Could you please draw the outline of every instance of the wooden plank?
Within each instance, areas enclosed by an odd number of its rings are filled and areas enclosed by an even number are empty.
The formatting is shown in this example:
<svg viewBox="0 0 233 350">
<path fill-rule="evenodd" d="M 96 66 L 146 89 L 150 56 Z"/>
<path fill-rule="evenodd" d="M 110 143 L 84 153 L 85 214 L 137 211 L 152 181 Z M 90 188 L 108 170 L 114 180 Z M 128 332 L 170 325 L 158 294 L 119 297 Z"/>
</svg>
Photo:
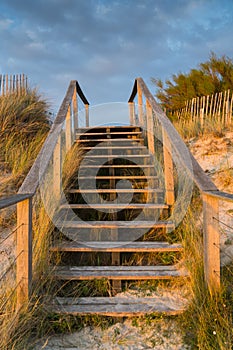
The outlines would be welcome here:
<svg viewBox="0 0 233 350">
<path fill-rule="evenodd" d="M 126 157 L 126 154 L 121 154 L 105 155 L 87 155 L 89 154 L 85 155 L 85 159 L 90 159 L 88 158 L 94 159 L 98 158 L 102 159 L 103 158 L 108 158 L 106 159 L 110 158 L 112 159 L 113 158 L 119 158 Z M 129 159 L 134 158 L 151 158 L 151 155 L 150 154 L 146 154 L 140 155 L 136 154 L 138 155 L 128 155 Z"/>
<path fill-rule="evenodd" d="M 176 315 L 185 311 L 185 306 L 182 307 L 175 304 L 171 306 L 171 302 L 167 303 L 167 298 L 161 296 L 156 298 L 128 297 L 103 297 L 69 298 L 65 298 L 57 297 L 48 304 L 48 308 L 57 313 L 79 315 L 91 315 L 89 314 L 116 317 L 123 317 L 142 316 L 146 314 L 159 313 L 170 315 Z"/>
<path fill-rule="evenodd" d="M 92 202 L 89 206 L 89 204 L 65 204 L 60 206 L 60 209 L 70 209 L 68 208 L 75 209 L 88 209 L 92 208 L 99 209 L 145 209 L 163 209 L 168 208 L 168 206 L 164 204 L 152 203 L 144 203 L 146 204 L 140 203 L 118 203 L 114 204 L 108 203 L 102 204 L 92 204 Z"/>
<path fill-rule="evenodd" d="M 163 148 L 164 168 L 164 177 L 166 193 L 166 204 L 170 205 L 171 206 L 173 205 L 175 201 L 174 184 L 173 161 L 172 156 L 172 147 L 171 142 L 165 130 L 163 129 L 162 128 L 163 140 Z"/>
<path fill-rule="evenodd" d="M 77 178 L 80 180 L 88 179 L 105 180 L 109 180 L 116 179 L 114 180 L 121 179 L 132 179 L 136 180 L 141 179 L 147 180 L 148 179 L 159 179 L 158 176 L 131 176 L 125 175 L 117 176 L 113 175 L 115 176 L 108 175 L 110 176 L 88 176 L 84 177 L 80 176 Z"/>
<path fill-rule="evenodd" d="M 228 193 L 217 190 L 218 191 L 206 191 L 202 192 L 204 194 L 209 195 L 207 196 L 218 198 L 220 200 L 231 202 L 233 202 L 233 194 Z"/>
<path fill-rule="evenodd" d="M 53 271 L 54 277 L 64 280 L 82 280 L 101 279 L 105 278 L 115 280 L 139 280 L 162 279 L 169 279 L 177 277 L 186 277 L 188 273 L 184 270 L 179 269 L 173 265 L 168 266 L 68 266 L 59 266 L 55 267 Z"/>
<path fill-rule="evenodd" d="M 135 106 L 134 102 L 128 102 L 129 110 L 129 120 L 131 125 L 135 124 L 136 123 L 135 114 Z"/>
<path fill-rule="evenodd" d="M 143 170 L 145 168 L 155 168 L 154 165 L 145 165 L 129 164 L 107 164 L 109 165 L 103 164 L 105 165 L 101 165 L 101 169 L 104 168 L 114 167 L 115 168 L 138 168 Z M 98 165 L 82 165 L 82 168 L 100 168 L 100 166 Z"/>
<path fill-rule="evenodd" d="M 219 211 L 218 203 L 218 199 L 214 197 L 210 197 L 207 193 L 202 194 L 203 204 L 203 230 L 204 252 L 204 264 L 205 278 L 209 289 L 211 293 L 217 291 L 220 287 L 220 236 L 218 219 Z"/>
<path fill-rule="evenodd" d="M 115 242 L 103 241 L 92 241 L 88 242 L 59 242 L 55 243 L 50 249 L 50 251 L 76 252 L 102 252 L 100 251 L 109 252 L 114 252 L 112 251 L 119 252 L 174 252 L 183 251 L 182 245 L 177 243 L 175 244 L 171 244 L 167 242 L 150 242 L 146 241 L 134 242 L 127 242 L 121 241 Z"/>
<path fill-rule="evenodd" d="M 68 228 L 111 228 L 143 228 L 158 228 L 169 227 L 173 228 L 174 226 L 173 222 L 171 221 L 138 221 L 134 220 L 136 221 L 84 221 L 69 221 L 57 222 L 55 223 L 61 227 Z"/>
<path fill-rule="evenodd" d="M 54 150 L 53 157 L 53 193 L 57 201 L 60 199 L 61 193 L 61 185 L 62 179 L 61 181 L 62 174 L 62 170 L 61 147 L 61 135 L 59 135 L 58 138 L 57 143 Z"/>
<path fill-rule="evenodd" d="M 76 139 L 75 142 L 78 143 L 83 143 L 87 142 L 92 143 L 97 142 L 101 142 L 105 141 L 106 143 L 106 140 L 113 142 L 121 143 L 122 142 L 133 142 L 131 141 L 135 142 L 139 142 L 143 140 L 142 138 L 132 139 L 134 138 L 120 138 L 110 139 L 104 138 L 106 139 L 101 138 L 103 139 L 93 139 L 89 140 L 81 139 Z"/>
<path fill-rule="evenodd" d="M 125 131 L 113 132 L 109 132 L 110 137 L 112 135 L 126 135 L 130 136 L 131 135 L 135 135 L 142 134 L 142 133 L 141 129 L 140 131 Z M 95 132 L 77 133 L 76 131 L 76 136 L 101 136 L 106 135 L 106 132 L 99 131 L 101 132 Z"/>
<path fill-rule="evenodd" d="M 82 150 L 91 150 L 89 149 L 98 150 L 109 150 L 107 149 L 115 150 L 113 149 L 122 150 L 120 149 L 132 150 L 137 149 L 142 150 L 148 149 L 144 146 L 137 145 L 129 146 L 121 146 L 115 145 L 108 146 L 105 142 L 102 146 L 98 146 L 92 147 L 91 146 L 87 147 L 82 147 Z M 110 142 L 108 141 L 107 141 L 108 143 Z"/>
<path fill-rule="evenodd" d="M 17 287 L 16 291 L 17 295 L 17 307 L 18 309 L 27 304 L 29 300 L 32 276 L 32 198 L 29 198 L 17 204 L 17 220 L 16 243 L 16 254 L 17 258 L 16 263 L 16 283 Z"/>
<path fill-rule="evenodd" d="M 70 105 L 69 105 L 66 116 L 66 120 L 65 135 L 66 148 L 66 152 L 68 152 L 70 149 L 72 145 L 72 125 L 71 114 Z"/>
<path fill-rule="evenodd" d="M 138 188 L 134 188 L 130 189 L 81 189 L 83 190 L 77 189 L 71 189 L 66 192 L 71 193 L 94 193 L 92 194 L 101 193 L 141 193 L 151 193 L 149 192 L 156 193 L 163 193 L 164 191 L 160 189 L 154 188 L 155 189 L 147 188 L 140 189 Z"/>
<path fill-rule="evenodd" d="M 0 209 L 3 209 L 16 204 L 32 197 L 32 194 L 17 194 L 4 198 L 0 199 Z"/>
</svg>

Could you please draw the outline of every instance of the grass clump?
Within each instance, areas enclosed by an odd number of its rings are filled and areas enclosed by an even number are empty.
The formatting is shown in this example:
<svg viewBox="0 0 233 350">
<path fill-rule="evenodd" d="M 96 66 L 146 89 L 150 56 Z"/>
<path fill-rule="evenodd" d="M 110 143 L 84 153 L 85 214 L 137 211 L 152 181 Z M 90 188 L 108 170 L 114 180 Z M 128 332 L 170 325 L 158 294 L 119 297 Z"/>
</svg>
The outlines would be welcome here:
<svg viewBox="0 0 233 350">
<path fill-rule="evenodd" d="M 9 180 L 16 191 L 21 184 L 24 178 L 34 161 L 45 139 L 50 127 L 50 121 L 47 102 L 40 97 L 35 89 L 29 89 L 20 95 L 14 92 L 0 97 L 0 127 L 1 131 L 0 146 L 0 162 L 3 166 L 5 171 L 7 171 L 12 174 Z M 6 190 L 6 183 L 3 184 Z M 3 191 L 3 187 L 1 186 L 0 190 Z"/>
</svg>

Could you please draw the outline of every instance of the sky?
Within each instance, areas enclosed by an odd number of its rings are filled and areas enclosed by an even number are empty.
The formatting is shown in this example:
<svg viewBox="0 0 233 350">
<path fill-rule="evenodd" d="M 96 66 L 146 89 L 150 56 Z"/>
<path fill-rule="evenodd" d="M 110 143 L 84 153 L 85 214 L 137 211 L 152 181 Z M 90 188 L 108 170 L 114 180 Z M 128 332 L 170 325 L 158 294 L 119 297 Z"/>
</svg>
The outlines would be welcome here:
<svg viewBox="0 0 233 350">
<path fill-rule="evenodd" d="M 135 78 L 141 76 L 145 81 L 153 94 L 157 91 L 151 81 L 151 77 L 158 78 L 164 80 L 169 79 L 175 74 L 188 71 L 209 58 L 211 51 L 215 52 L 218 56 L 226 55 L 233 59 L 233 0 L 32 0 L 0 0 L 0 74 L 27 74 L 31 87 L 37 87 L 39 91 L 50 103 L 52 112 L 56 112 L 64 96 L 70 80 L 78 80 L 83 91 L 91 105 L 113 102 L 126 102 L 130 95 Z"/>
</svg>

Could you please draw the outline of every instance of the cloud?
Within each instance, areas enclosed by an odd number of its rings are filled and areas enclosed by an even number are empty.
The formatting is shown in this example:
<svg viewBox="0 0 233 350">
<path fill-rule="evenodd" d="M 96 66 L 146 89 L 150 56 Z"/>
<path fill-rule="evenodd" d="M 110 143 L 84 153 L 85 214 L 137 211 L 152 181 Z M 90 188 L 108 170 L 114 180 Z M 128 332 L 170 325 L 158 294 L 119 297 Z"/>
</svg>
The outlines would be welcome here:
<svg viewBox="0 0 233 350">
<path fill-rule="evenodd" d="M 0 66 L 3 73 L 25 72 L 34 83 L 39 85 L 41 90 L 45 91 L 57 108 L 64 94 L 70 79 L 78 79 L 93 103 L 127 100 L 134 78 L 141 74 L 149 84 L 151 75 L 164 79 L 175 73 L 189 69 L 208 58 L 210 50 L 217 50 L 217 54 L 226 54 L 233 57 L 233 50 L 230 46 L 232 29 L 233 2 L 225 0 L 179 0 L 175 1 L 167 0 L 41 0 L 35 1 L 1 0 L 0 7 L 0 35 L 1 49 Z"/>
</svg>

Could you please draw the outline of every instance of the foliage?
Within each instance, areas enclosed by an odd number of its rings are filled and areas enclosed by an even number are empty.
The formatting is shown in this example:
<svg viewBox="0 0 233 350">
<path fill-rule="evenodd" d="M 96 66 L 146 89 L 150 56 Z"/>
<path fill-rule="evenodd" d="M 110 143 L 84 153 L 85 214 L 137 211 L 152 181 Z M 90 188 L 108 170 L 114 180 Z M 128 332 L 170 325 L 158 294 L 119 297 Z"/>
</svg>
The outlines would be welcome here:
<svg viewBox="0 0 233 350">
<path fill-rule="evenodd" d="M 50 120 L 48 112 L 48 105 L 38 94 L 35 90 L 28 90 L 21 94 L 15 92 L 0 96 L 0 128 L 1 132 L 0 145 L 0 162 L 4 164 L 4 168 L 13 174 L 15 180 L 14 185 L 19 186 L 29 169 L 37 155 L 50 127 Z"/>
<path fill-rule="evenodd" d="M 219 58 L 212 52 L 208 61 L 199 64 L 198 69 L 192 69 L 186 74 L 184 73 L 174 74 L 171 79 L 166 80 L 165 85 L 160 79 L 154 78 L 151 79 L 157 88 L 156 96 L 160 101 L 163 107 L 169 111 L 173 111 L 185 107 L 185 101 L 199 96 L 208 95 L 230 89 L 232 89 L 233 83 L 233 60 L 224 55 Z"/>
</svg>

